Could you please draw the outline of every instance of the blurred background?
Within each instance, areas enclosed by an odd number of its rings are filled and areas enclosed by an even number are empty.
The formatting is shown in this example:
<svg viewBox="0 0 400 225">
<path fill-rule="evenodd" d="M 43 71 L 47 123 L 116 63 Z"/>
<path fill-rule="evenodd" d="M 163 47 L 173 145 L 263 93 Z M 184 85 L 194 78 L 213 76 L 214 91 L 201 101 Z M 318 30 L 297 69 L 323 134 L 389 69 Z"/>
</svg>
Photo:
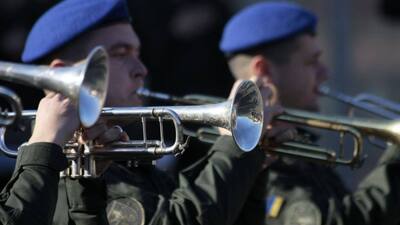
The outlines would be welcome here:
<svg viewBox="0 0 400 225">
<path fill-rule="evenodd" d="M 233 80 L 225 63 L 223 55 L 218 51 L 218 44 L 224 24 L 233 13 L 256 0 L 128 0 L 133 19 L 132 24 L 142 40 L 142 58 L 151 73 L 146 85 L 151 89 L 178 95 L 198 93 L 227 97 Z M 397 86 L 400 82 L 400 10 L 398 0 L 301 0 L 295 1 L 315 12 L 319 16 L 318 36 L 324 50 L 323 59 L 330 69 L 331 79 L 328 84 L 332 87 L 351 95 L 363 92 L 368 92 L 400 102 L 400 93 Z M 20 57 L 26 37 L 35 20 L 47 9 L 58 2 L 54 0 L 2 0 L 0 4 L 0 60 L 20 62 Z M 338 167 L 337 169 L 350 188 L 354 188 L 357 183 L 373 166 L 381 151 L 370 146 L 366 153 L 370 156 L 362 168 L 353 171 L 352 176 L 348 175 L 348 168 Z M 25 109 L 35 109 L 41 96 L 41 91 L 0 81 L 13 89 L 21 96 Z M 342 114 L 346 113 L 347 107 L 332 100 L 322 99 L 323 113 Z M 0 182 L 4 182 L 12 169 L 14 161 L 0 157 Z"/>
</svg>

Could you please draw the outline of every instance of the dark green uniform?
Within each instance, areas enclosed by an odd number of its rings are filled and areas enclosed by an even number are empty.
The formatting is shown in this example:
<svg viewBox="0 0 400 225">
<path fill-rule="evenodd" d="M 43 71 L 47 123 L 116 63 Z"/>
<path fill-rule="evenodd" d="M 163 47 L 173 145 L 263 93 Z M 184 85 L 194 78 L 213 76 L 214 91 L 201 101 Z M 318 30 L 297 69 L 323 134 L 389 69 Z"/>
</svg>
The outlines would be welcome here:
<svg viewBox="0 0 400 225">
<path fill-rule="evenodd" d="M 67 167 L 67 160 L 60 147 L 57 145 L 49 143 L 36 143 L 28 146 L 21 147 L 19 151 L 15 170 L 10 181 L 7 184 L 1 193 L 0 198 L 0 224 L 4 224 L 32 225 L 36 224 L 41 225 L 51 224 L 56 205 L 57 195 L 57 188 L 59 180 L 59 172 L 63 170 Z"/>
<path fill-rule="evenodd" d="M 359 186 L 357 190 L 353 193 L 348 192 L 342 182 L 332 169 L 319 164 L 297 161 L 293 162 L 289 162 L 282 160 L 275 162 L 270 168 L 268 176 L 266 206 L 267 204 L 266 217 L 267 217 L 266 224 L 272 225 L 276 224 L 307 225 L 336 225 L 347 224 L 351 225 L 388 224 L 399 224 L 400 214 L 397 212 L 400 207 L 400 178 L 399 174 L 400 166 L 400 162 L 398 161 L 399 149 L 392 147 L 386 151 L 381 162 Z"/>
<path fill-rule="evenodd" d="M 256 219 L 259 225 L 263 223 L 263 194 L 265 190 L 262 180 L 257 180 L 265 157 L 263 152 L 258 149 L 248 153 L 243 153 L 238 150 L 231 137 L 223 136 L 216 143 L 207 155 L 189 168 L 180 173 L 177 184 L 165 174 L 151 166 L 141 166 L 134 168 L 129 168 L 116 164 L 112 165 L 102 177 L 96 181 L 99 187 L 105 184 L 107 189 L 98 188 L 93 191 L 79 191 L 85 189 L 88 184 L 79 184 L 78 180 L 65 179 L 60 187 L 60 194 L 54 224 L 78 224 L 107 224 L 107 217 L 110 224 L 183 224 L 187 225 L 194 224 L 213 224 L 217 225 L 234 224 L 242 210 L 254 211 L 252 218 L 244 218 L 243 221 L 250 219 Z M 104 206 L 105 199 L 107 199 L 107 212 Z M 251 187 L 257 182 L 256 188 Z M 246 202 L 249 197 L 253 199 Z M 245 204 L 247 208 L 243 208 Z"/>
</svg>

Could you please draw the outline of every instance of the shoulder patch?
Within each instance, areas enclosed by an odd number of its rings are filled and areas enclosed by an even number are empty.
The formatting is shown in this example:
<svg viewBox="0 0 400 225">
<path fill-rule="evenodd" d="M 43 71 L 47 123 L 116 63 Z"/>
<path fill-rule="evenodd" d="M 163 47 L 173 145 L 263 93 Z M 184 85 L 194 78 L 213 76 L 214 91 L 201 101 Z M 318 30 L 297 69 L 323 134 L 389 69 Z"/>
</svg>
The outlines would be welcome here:
<svg viewBox="0 0 400 225">
<path fill-rule="evenodd" d="M 266 200 L 266 215 L 267 219 L 270 218 L 277 218 L 279 215 L 279 213 L 284 202 L 284 198 L 280 196 L 274 195 L 270 196 L 268 196 Z"/>
<path fill-rule="evenodd" d="M 107 208 L 107 215 L 108 221 L 110 225 L 144 225 L 145 221 L 145 217 L 144 208 L 140 202 L 133 198 L 119 198 L 112 201 L 108 203 Z"/>
</svg>

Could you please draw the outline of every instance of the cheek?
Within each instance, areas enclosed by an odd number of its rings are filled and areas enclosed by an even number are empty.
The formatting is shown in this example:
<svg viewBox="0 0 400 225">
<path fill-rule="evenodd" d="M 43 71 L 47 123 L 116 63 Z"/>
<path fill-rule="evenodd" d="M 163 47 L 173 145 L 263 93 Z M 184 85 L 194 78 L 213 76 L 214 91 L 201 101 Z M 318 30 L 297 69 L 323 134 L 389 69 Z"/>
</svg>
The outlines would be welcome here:
<svg viewBox="0 0 400 225">
<path fill-rule="evenodd" d="M 313 91 L 316 81 L 316 74 L 313 68 L 305 67 L 302 68 L 298 70 L 297 71 L 297 80 L 293 80 L 294 84 L 295 82 L 297 87 L 298 88 L 302 89 L 304 93 L 311 92 L 309 91 Z"/>
<path fill-rule="evenodd" d="M 304 87 L 307 82 L 306 81 L 305 77 L 300 73 L 297 72 L 299 71 L 290 71 L 288 72 L 287 72 L 281 81 L 282 85 L 281 86 L 283 90 L 281 91 L 286 92 L 299 92 L 300 90 L 304 90 L 305 87 Z"/>
<path fill-rule="evenodd" d="M 117 67 L 113 66 L 115 67 L 110 67 L 110 72 L 109 83 L 110 81 L 109 87 L 110 87 L 112 91 L 117 91 L 121 89 L 124 89 L 124 87 L 130 85 L 131 82 L 129 78 L 129 73 L 121 67 Z"/>
<path fill-rule="evenodd" d="M 127 100 L 125 99 L 128 99 L 129 95 L 131 92 L 130 82 L 124 80 L 123 77 L 116 76 L 112 76 L 110 80 L 109 87 L 107 95 L 108 99 L 108 103 L 113 106 L 120 106 L 122 101 L 123 102 Z"/>
</svg>

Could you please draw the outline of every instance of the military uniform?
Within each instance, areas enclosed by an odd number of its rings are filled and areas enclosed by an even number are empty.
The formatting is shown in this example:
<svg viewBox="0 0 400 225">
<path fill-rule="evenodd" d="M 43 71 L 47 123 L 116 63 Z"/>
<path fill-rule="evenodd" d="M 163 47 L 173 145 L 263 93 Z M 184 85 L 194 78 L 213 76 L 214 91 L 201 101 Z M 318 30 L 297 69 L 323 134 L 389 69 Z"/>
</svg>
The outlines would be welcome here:
<svg viewBox="0 0 400 225">
<path fill-rule="evenodd" d="M 78 179 L 64 178 L 60 180 L 57 204 L 53 223 L 58 225 L 67 224 L 213 224 L 233 224 L 236 220 L 245 203 L 248 208 L 263 208 L 263 196 L 254 191 L 265 191 L 265 188 L 251 189 L 254 182 L 261 183 L 257 179 L 265 157 L 263 151 L 257 149 L 247 153 L 240 152 L 234 143 L 232 137 L 221 137 L 207 156 L 179 175 L 179 179 L 176 183 L 169 179 L 166 174 L 159 171 L 151 165 L 142 165 L 142 161 L 137 168 L 129 168 L 114 164 L 98 179 Z M 125 0 L 66 0 L 60 2 L 43 14 L 33 27 L 27 39 L 22 57 L 22 61 L 26 63 L 33 63 L 49 57 L 78 38 L 86 32 L 104 26 L 118 22 L 128 23 L 130 19 Z M 245 202 L 248 197 L 257 198 L 256 204 Z M 256 218 L 263 218 L 263 210 L 259 210 Z"/>
<path fill-rule="evenodd" d="M 267 195 L 265 200 L 267 224 L 317 225 L 322 224 L 398 224 L 400 214 L 398 212 L 400 200 L 399 186 L 400 178 L 398 174 L 399 165 L 397 154 L 399 149 L 392 149 L 386 152 L 389 156 L 377 166 L 354 193 L 349 193 L 335 173 L 329 168 L 322 165 L 296 160 L 282 159 L 274 163 L 268 170 Z M 280 47 L 279 43 L 294 39 L 305 33 L 315 34 L 318 20 L 315 14 L 295 3 L 283 2 L 274 2 L 260 1 L 241 10 L 232 17 L 225 26 L 220 44 L 220 50 L 225 53 L 228 58 L 243 54 L 253 57 L 264 53 L 268 46 L 273 52 L 289 52 L 286 47 Z M 318 69 L 318 73 L 309 73 L 309 75 L 322 76 L 315 79 L 316 85 L 318 79 L 322 79 L 323 67 L 312 67 Z M 274 58 L 271 54 L 265 53 L 266 58 L 270 61 L 284 56 Z M 291 52 L 286 54 L 287 60 L 291 60 L 290 54 L 296 54 Z M 277 76 L 287 76 L 283 72 L 273 74 Z M 260 76 L 268 75 L 265 70 Z M 253 71 L 252 68 L 244 68 L 249 71 Z M 233 72 L 240 73 L 239 68 Z M 287 61 L 281 60 L 284 66 Z M 305 55 L 303 60 L 309 60 Z M 298 77 L 299 80 L 308 78 Z M 285 71 L 283 67 L 277 66 Z"/>
<path fill-rule="evenodd" d="M 51 224 L 56 205 L 57 195 L 57 187 L 59 180 L 59 172 L 63 170 L 67 167 L 67 160 L 60 147 L 57 145 L 49 143 L 37 143 L 21 147 L 19 151 L 15 170 L 10 180 L 4 188 L 0 195 L 0 224 L 6 224 L 31 225 L 35 224 L 42 225 Z"/>
<path fill-rule="evenodd" d="M 253 212 L 254 217 L 249 219 L 257 219 L 254 223 L 263 224 L 263 195 L 259 191 L 264 192 L 266 186 L 259 186 L 256 192 L 252 187 L 260 173 L 265 156 L 263 152 L 259 149 L 246 153 L 241 152 L 234 143 L 232 137 L 224 136 L 218 139 L 208 155 L 189 168 L 180 173 L 177 184 L 166 175 L 152 166 L 141 166 L 134 168 L 129 168 L 116 164 L 112 165 L 97 182 L 97 184 L 103 183 L 106 189 L 98 188 L 92 192 L 88 189 L 84 191 L 80 191 L 76 180 L 66 179 L 66 188 L 73 187 L 70 191 L 65 191 L 65 186 L 60 184 L 59 199 L 54 224 L 114 224 L 216 224 L 220 225 L 227 224 L 233 224 L 238 218 L 247 198 L 251 197 L 258 200 L 246 204 L 251 210 L 257 207 L 258 211 Z M 107 203 L 107 213 L 104 209 L 105 199 Z M 80 190 L 84 190 L 86 184 L 82 184 Z M 94 191 L 98 194 L 97 198 L 93 196 Z"/>
<path fill-rule="evenodd" d="M 334 225 L 349 224 L 353 225 L 362 224 L 399 224 L 400 215 L 396 211 L 400 206 L 400 194 L 398 191 L 400 187 L 400 176 L 397 174 L 400 167 L 399 155 L 398 148 L 393 146 L 385 152 L 384 159 L 380 163 L 360 185 L 354 193 L 347 191 L 343 183 L 331 168 L 313 163 L 287 160 L 280 160 L 273 164 L 268 172 L 267 195 L 266 200 L 266 224 L 272 225 L 276 224 L 309 225 L 320 225 L 325 224 Z"/>
</svg>

